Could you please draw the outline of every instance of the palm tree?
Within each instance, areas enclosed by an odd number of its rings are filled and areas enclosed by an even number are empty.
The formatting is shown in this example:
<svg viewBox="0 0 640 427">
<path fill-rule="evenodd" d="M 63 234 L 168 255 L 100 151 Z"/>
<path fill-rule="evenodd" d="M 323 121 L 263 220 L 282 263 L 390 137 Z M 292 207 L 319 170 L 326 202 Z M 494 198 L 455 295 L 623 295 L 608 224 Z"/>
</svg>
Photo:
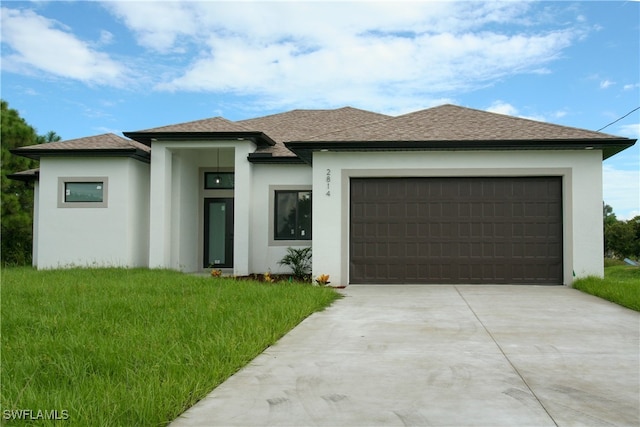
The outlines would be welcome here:
<svg viewBox="0 0 640 427">
<path fill-rule="evenodd" d="M 43 135 L 38 135 L 37 138 L 37 143 L 40 144 L 47 143 L 56 142 L 61 140 L 61 136 L 57 135 L 55 131 L 50 131 Z"/>
</svg>

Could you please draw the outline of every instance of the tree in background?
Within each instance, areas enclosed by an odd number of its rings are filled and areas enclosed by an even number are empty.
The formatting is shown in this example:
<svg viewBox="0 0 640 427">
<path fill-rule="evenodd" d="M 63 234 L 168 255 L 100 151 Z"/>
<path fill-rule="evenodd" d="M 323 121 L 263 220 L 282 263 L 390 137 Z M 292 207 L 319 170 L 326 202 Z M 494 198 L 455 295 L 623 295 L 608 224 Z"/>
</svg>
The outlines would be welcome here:
<svg viewBox="0 0 640 427">
<path fill-rule="evenodd" d="M 1 176 L 1 250 L 0 254 L 2 265 L 27 265 L 31 263 L 32 253 L 33 199 L 33 184 L 9 179 L 7 176 L 13 173 L 38 167 L 38 162 L 30 159 L 11 154 L 9 150 L 24 146 L 61 140 L 54 132 L 50 132 L 43 136 L 38 136 L 34 128 L 29 125 L 22 119 L 17 111 L 8 107 L 7 101 L 1 100 L 0 127 L 1 149 L 1 162 L 0 166 Z"/>
<path fill-rule="evenodd" d="M 603 226 L 604 246 L 605 258 L 613 258 L 613 254 L 609 246 L 609 243 L 607 239 L 607 235 L 608 229 L 618 221 L 612 207 L 604 202 L 603 203 Z"/>
<path fill-rule="evenodd" d="M 55 131 L 50 131 L 45 134 L 46 135 L 41 135 L 37 136 L 37 144 L 56 142 L 61 140 L 61 137 L 54 132 Z"/>
<path fill-rule="evenodd" d="M 611 206 L 603 204 L 604 228 L 605 256 L 612 258 L 625 258 L 640 259 L 640 216 L 637 216 L 627 221 L 618 221 Z"/>
</svg>

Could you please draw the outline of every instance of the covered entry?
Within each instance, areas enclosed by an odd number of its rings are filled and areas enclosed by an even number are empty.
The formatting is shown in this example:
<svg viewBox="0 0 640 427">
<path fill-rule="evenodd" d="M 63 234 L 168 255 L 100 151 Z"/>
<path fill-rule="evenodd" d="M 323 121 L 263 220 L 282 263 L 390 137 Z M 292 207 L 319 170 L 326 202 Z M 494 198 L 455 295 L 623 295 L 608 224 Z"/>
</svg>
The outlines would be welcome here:
<svg viewBox="0 0 640 427">
<path fill-rule="evenodd" d="M 350 214 L 349 271 L 350 283 L 357 284 L 563 284 L 562 259 L 562 177 L 438 177 L 434 178 L 350 178 Z"/>
</svg>

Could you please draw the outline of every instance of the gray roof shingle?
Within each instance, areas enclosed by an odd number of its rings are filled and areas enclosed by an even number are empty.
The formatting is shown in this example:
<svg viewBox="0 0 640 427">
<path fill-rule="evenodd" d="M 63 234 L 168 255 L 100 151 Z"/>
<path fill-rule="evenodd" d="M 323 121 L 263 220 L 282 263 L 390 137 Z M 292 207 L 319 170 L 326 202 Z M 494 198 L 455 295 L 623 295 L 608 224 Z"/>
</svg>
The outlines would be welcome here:
<svg viewBox="0 0 640 427">
<path fill-rule="evenodd" d="M 131 140 L 111 133 L 83 138 L 18 148 L 11 151 L 27 157 L 38 158 L 42 155 L 54 155 L 74 151 L 106 155 L 110 152 L 124 154 L 131 150 L 138 159 L 149 161 L 150 146 L 153 138 L 168 138 L 172 137 L 209 139 L 233 136 L 253 138 L 258 145 L 254 154 L 256 158 L 262 156 L 300 161 L 302 151 L 306 157 L 322 143 L 331 143 L 333 148 L 343 146 L 345 150 L 350 144 L 359 149 L 378 149 L 400 147 L 404 141 L 407 148 L 418 147 L 417 143 L 438 143 L 440 149 L 444 146 L 455 148 L 456 143 L 468 149 L 496 146 L 509 141 L 551 142 L 556 146 L 564 141 L 569 145 L 574 141 L 592 141 L 605 144 L 610 140 L 617 148 L 607 151 L 606 156 L 612 155 L 624 148 L 620 147 L 633 145 L 634 140 L 592 131 L 520 118 L 452 105 L 443 105 L 395 117 L 350 107 L 319 110 L 297 110 L 233 122 L 221 117 L 216 117 L 154 128 L 136 132 L 124 132 Z"/>
<path fill-rule="evenodd" d="M 135 141 L 121 137 L 112 133 L 107 133 L 99 135 L 69 140 L 20 147 L 12 150 L 13 153 L 32 158 L 38 159 L 42 155 L 57 155 L 70 152 L 101 153 L 103 154 L 129 152 L 133 155 L 144 159 L 149 157 L 150 151 L 150 147 Z"/>
<path fill-rule="evenodd" d="M 169 125 L 140 131 L 133 133 L 159 133 L 182 132 L 243 132 L 255 130 L 243 126 L 239 123 L 228 120 L 222 117 L 214 117 L 211 118 L 176 124 Z"/>
<path fill-rule="evenodd" d="M 39 177 L 39 167 L 34 169 L 30 169 L 13 173 L 6 176 L 10 179 L 19 181 L 30 182 L 37 181 Z"/>
<path fill-rule="evenodd" d="M 297 110 L 236 122 L 246 127 L 261 131 L 269 135 L 277 144 L 272 147 L 259 148 L 256 152 L 271 153 L 275 156 L 296 156 L 282 144 L 287 141 L 302 140 L 338 129 L 344 129 L 381 120 L 391 118 L 386 115 L 349 107 L 344 107 L 333 110 Z"/>
<path fill-rule="evenodd" d="M 121 149 L 126 148 L 135 148 L 146 152 L 150 152 L 150 148 L 136 141 L 130 140 L 111 133 L 98 135 L 69 140 L 20 147 L 19 151 L 55 150 L 72 150 L 76 149 L 89 150 Z"/>
<path fill-rule="evenodd" d="M 619 138 L 608 134 L 531 120 L 452 105 L 444 105 L 358 126 L 342 129 L 308 138 L 301 139 L 297 141 L 441 141 L 506 141 L 529 140 L 574 140 Z"/>
</svg>

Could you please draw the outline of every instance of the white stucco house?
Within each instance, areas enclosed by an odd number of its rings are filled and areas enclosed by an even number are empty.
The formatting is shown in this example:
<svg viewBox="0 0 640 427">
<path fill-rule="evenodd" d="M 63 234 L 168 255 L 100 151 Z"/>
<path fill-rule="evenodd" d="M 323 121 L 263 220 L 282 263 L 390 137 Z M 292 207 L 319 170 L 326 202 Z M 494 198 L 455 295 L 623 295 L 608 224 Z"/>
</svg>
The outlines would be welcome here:
<svg viewBox="0 0 640 427">
<path fill-rule="evenodd" d="M 332 110 L 299 110 L 234 122 L 219 117 L 117 135 L 109 134 L 19 148 L 12 153 L 40 160 L 40 169 L 20 175 L 22 179 L 35 179 L 34 264 L 41 269 L 75 266 L 110 266 L 168 268 L 192 273 L 217 268 L 234 275 L 286 271 L 278 264 L 289 247 L 312 247 L 314 276 L 329 274 L 333 285 L 368 283 L 411 284 L 456 283 L 571 284 L 575 277 L 603 274 L 602 192 L 602 161 L 633 145 L 636 140 L 450 105 L 445 105 L 395 117 L 348 107 Z"/>
</svg>

